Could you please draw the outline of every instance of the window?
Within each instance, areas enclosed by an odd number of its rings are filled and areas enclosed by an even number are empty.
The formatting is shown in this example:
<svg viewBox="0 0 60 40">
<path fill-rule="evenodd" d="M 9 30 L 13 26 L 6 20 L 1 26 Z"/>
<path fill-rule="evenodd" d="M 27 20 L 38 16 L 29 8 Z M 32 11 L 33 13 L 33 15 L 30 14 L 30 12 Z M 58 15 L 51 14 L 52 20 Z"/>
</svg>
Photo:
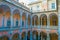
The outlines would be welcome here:
<svg viewBox="0 0 60 40">
<path fill-rule="evenodd" d="M 24 26 L 24 21 L 22 21 L 22 26 Z"/>
<path fill-rule="evenodd" d="M 40 9 L 38 4 L 37 7 L 38 12 Z"/>
<path fill-rule="evenodd" d="M 37 5 L 37 8 L 39 8 L 39 5 Z"/>
<path fill-rule="evenodd" d="M 16 26 L 18 26 L 18 20 L 16 20 Z"/>
<path fill-rule="evenodd" d="M 32 11 L 32 6 L 30 10 Z"/>
<path fill-rule="evenodd" d="M 11 26 L 11 21 L 9 20 L 7 20 L 7 26 Z"/>
<path fill-rule="evenodd" d="M 52 15 L 51 17 L 50 15 L 50 25 L 53 26 L 58 26 L 58 17 L 56 15 Z"/>
<path fill-rule="evenodd" d="M 55 9 L 55 3 L 52 3 L 52 9 Z"/>
</svg>

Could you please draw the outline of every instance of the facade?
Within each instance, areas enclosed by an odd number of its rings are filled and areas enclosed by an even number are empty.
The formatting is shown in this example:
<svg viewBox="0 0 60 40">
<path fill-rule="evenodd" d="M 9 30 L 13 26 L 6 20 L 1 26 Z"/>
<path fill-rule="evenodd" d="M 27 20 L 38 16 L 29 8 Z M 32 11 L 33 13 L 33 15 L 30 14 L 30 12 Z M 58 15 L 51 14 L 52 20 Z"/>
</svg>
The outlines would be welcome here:
<svg viewBox="0 0 60 40">
<path fill-rule="evenodd" d="M 59 32 L 60 28 L 60 14 L 59 9 L 60 11 L 59 7 L 60 9 L 60 1 L 58 0 L 37 0 L 39 1 L 32 2 L 28 5 L 30 9 L 31 12 L 33 12 L 32 17 L 32 28 L 33 26 L 32 30 L 36 30 L 36 35 L 41 35 L 40 36 L 39 39 L 44 40 L 60 40 L 60 30 Z M 37 33 L 38 33 L 39 34 L 37 34 Z"/>
<path fill-rule="evenodd" d="M 45 1 L 39 0 L 36 2 L 29 4 L 29 8 L 28 8 L 25 6 L 17 2 L 20 0 L 3 0 L 5 1 L 1 0 L 0 1 L 0 40 L 60 40 L 60 11 L 59 13 L 60 7 L 60 2 L 59 4 L 60 1 L 58 0 L 43 0 Z M 51 5 L 52 3 L 52 7 L 51 9 Z M 37 8 L 36 6 L 37 4 Z M 30 7 L 30 11 L 29 9 Z"/>
<path fill-rule="evenodd" d="M 26 35 L 28 30 L 29 31 L 30 29 L 28 29 L 28 26 L 29 26 L 29 28 L 31 28 L 31 24 L 30 23 L 31 22 L 31 12 L 29 11 L 29 8 L 28 8 L 25 6 L 21 4 L 18 1 L 20 0 L 18 0 L 16 1 L 16 0 L 0 0 L 0 40 L 28 40 L 26 39 L 27 36 Z M 28 21 L 29 20 L 29 22 Z M 28 25 L 29 24 L 29 25 Z"/>
</svg>

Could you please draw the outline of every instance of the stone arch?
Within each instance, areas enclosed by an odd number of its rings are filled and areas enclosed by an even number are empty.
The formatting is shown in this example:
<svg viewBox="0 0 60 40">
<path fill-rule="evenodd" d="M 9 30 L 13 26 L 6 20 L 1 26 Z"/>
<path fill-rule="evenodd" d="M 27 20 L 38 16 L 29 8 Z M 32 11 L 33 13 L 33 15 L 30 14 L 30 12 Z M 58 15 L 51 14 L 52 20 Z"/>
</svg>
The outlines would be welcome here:
<svg viewBox="0 0 60 40">
<path fill-rule="evenodd" d="M 34 15 L 32 19 L 32 22 L 33 26 L 35 22 L 35 25 L 38 25 L 38 16 L 36 15 Z"/>
<path fill-rule="evenodd" d="M 12 37 L 12 40 L 20 40 L 20 36 L 19 33 L 15 33 Z"/>
<path fill-rule="evenodd" d="M 22 32 L 21 36 L 21 40 L 25 40 L 26 38 L 26 32 Z"/>
<path fill-rule="evenodd" d="M 49 16 L 50 20 L 50 26 L 58 26 L 58 16 L 57 15 L 53 13 L 54 14 L 50 14 Z"/>
<path fill-rule="evenodd" d="M 32 36 L 33 40 L 38 40 L 38 32 L 37 31 L 33 31 L 32 34 Z"/>
<path fill-rule="evenodd" d="M 58 40 L 58 34 L 56 33 L 50 33 L 50 40 Z"/>
<path fill-rule="evenodd" d="M 14 22 L 15 27 L 16 26 L 20 26 L 20 11 L 17 9 L 16 8 L 13 12 L 14 16 L 13 14 Z"/>
<path fill-rule="evenodd" d="M 8 23 L 7 21 L 10 18 L 11 10 L 10 10 L 10 7 L 8 5 L 0 5 L 0 14 L 1 15 L 0 18 L 2 21 L 0 21 L 0 24 L 2 24 L 1 22 L 3 22 L 4 26 L 6 26 Z M 3 19 L 3 20 L 2 19 Z M 7 23 L 7 24 L 6 23 Z M 10 25 L 10 24 L 9 25 Z"/>
<path fill-rule="evenodd" d="M 11 13 L 11 10 L 9 6 L 7 5 L 1 4 L 0 7 L 1 10 L 2 8 L 3 12 L 9 12 L 10 11 Z"/>
<path fill-rule="evenodd" d="M 40 31 L 40 40 L 47 40 L 47 34 L 46 33 L 42 31 L 41 33 Z"/>
<path fill-rule="evenodd" d="M 3 36 L 2 35 L 1 40 L 9 40 L 9 37 L 7 36 Z"/>
<path fill-rule="evenodd" d="M 47 24 L 47 18 L 46 14 L 42 14 L 40 17 L 40 25 L 46 26 Z"/>
<path fill-rule="evenodd" d="M 32 24 L 31 23 L 31 18 L 29 14 L 28 16 L 28 25 Z"/>
</svg>

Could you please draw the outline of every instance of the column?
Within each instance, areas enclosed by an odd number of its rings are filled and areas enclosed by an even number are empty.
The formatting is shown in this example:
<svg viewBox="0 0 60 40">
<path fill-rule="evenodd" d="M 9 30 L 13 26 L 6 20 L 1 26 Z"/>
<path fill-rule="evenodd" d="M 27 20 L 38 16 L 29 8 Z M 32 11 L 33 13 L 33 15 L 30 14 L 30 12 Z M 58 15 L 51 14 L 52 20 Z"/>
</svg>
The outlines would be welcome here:
<svg viewBox="0 0 60 40">
<path fill-rule="evenodd" d="M 5 17 L 3 14 L 3 20 L 2 18 L 3 22 L 2 20 L 2 25 L 4 28 L 4 23 Z"/>
<path fill-rule="evenodd" d="M 41 25 L 40 24 L 40 18 L 38 16 L 38 28 L 39 30 Z"/>
<path fill-rule="evenodd" d="M 50 36 L 48 32 L 47 33 L 47 40 L 50 40 Z"/>
<path fill-rule="evenodd" d="M 21 40 L 21 33 L 20 35 L 20 40 Z"/>
<path fill-rule="evenodd" d="M 33 29 L 32 22 L 32 15 L 31 18 L 31 27 L 30 36 L 30 40 L 32 40 L 32 27 Z"/>
<path fill-rule="evenodd" d="M 40 40 L 40 32 L 38 32 L 38 40 Z"/>
<path fill-rule="evenodd" d="M 48 15 L 47 17 L 47 28 L 51 27 L 50 26 L 50 20 Z"/>
<path fill-rule="evenodd" d="M 40 21 L 41 21 L 41 29 L 42 27 L 42 17 Z"/>
<path fill-rule="evenodd" d="M 27 35 L 28 37 L 27 33 L 29 32 L 26 32 L 26 38 L 25 36 L 26 40 L 27 40 Z"/>
<path fill-rule="evenodd" d="M 26 14 L 26 28 L 28 28 L 28 14 Z"/>
<path fill-rule="evenodd" d="M 20 12 L 20 29 L 22 24 L 21 23 L 21 18 L 22 16 Z"/>
<path fill-rule="evenodd" d="M 34 28 L 35 26 L 35 16 L 34 18 Z"/>
<path fill-rule="evenodd" d="M 15 26 L 14 25 L 13 20 L 14 22 L 13 18 L 13 14 L 11 14 L 11 27 Z"/>
<path fill-rule="evenodd" d="M 57 7 L 59 8 L 58 11 L 58 40 L 60 40 L 60 5 Z"/>
<path fill-rule="evenodd" d="M 58 40 L 60 40 L 60 14 L 59 12 L 58 19 Z"/>
<path fill-rule="evenodd" d="M 19 13 L 21 13 L 20 15 L 20 19 L 21 29 L 22 27 L 22 12 Z"/>
<path fill-rule="evenodd" d="M 32 40 L 32 30 L 30 33 L 30 40 Z"/>
</svg>

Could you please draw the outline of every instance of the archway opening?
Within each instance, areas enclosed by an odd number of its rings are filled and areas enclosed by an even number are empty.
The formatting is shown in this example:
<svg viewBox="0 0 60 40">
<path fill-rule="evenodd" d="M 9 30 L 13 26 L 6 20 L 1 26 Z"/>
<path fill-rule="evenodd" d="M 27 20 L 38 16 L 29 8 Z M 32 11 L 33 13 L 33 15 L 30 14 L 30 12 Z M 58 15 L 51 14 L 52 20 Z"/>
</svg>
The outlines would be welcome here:
<svg viewBox="0 0 60 40">
<path fill-rule="evenodd" d="M 38 40 L 38 32 L 37 31 L 33 31 L 33 35 L 32 36 L 33 40 Z"/>
<path fill-rule="evenodd" d="M 16 9 L 16 11 L 15 9 L 13 13 L 15 14 L 13 15 L 14 21 L 14 25 L 18 27 L 19 25 L 20 27 L 20 13 L 18 9 Z"/>
<path fill-rule="evenodd" d="M 27 40 L 30 40 L 30 31 L 28 31 Z"/>
<path fill-rule="evenodd" d="M 3 26 L 1 25 L 5 26 L 9 26 L 9 28 L 11 24 L 12 23 L 8 22 L 9 19 L 10 22 L 9 17 L 10 19 L 10 13 L 11 15 L 10 11 L 11 12 L 9 6 L 7 5 L 0 5 L 0 26 Z"/>
<path fill-rule="evenodd" d="M 46 26 L 47 24 L 47 16 L 44 14 L 43 13 L 40 17 L 40 25 Z"/>
<path fill-rule="evenodd" d="M 26 32 L 23 32 L 21 36 L 21 40 L 26 40 Z"/>
<path fill-rule="evenodd" d="M 22 26 L 26 26 L 26 14 L 24 12 L 22 15 Z"/>
<path fill-rule="evenodd" d="M 34 15 L 32 19 L 32 24 L 36 26 L 39 24 L 38 21 L 38 16 L 36 15 Z"/>
<path fill-rule="evenodd" d="M 58 35 L 55 33 L 50 33 L 50 40 L 58 40 Z"/>
<path fill-rule="evenodd" d="M 13 35 L 12 40 L 20 40 L 20 37 L 18 33 L 17 33 Z"/>
<path fill-rule="evenodd" d="M 40 40 L 47 40 L 47 34 L 43 32 L 41 32 L 40 35 Z"/>
<path fill-rule="evenodd" d="M 32 24 L 31 23 L 31 19 L 29 14 L 28 16 L 28 25 Z"/>
<path fill-rule="evenodd" d="M 0 39 L 4 40 L 8 40 L 10 39 L 6 36 L 2 36 L 2 38 Z"/>
<path fill-rule="evenodd" d="M 50 14 L 50 26 L 58 26 L 58 16 L 55 14 Z"/>
<path fill-rule="evenodd" d="M 2 40 L 2 37 L 0 37 L 0 40 Z"/>
</svg>

